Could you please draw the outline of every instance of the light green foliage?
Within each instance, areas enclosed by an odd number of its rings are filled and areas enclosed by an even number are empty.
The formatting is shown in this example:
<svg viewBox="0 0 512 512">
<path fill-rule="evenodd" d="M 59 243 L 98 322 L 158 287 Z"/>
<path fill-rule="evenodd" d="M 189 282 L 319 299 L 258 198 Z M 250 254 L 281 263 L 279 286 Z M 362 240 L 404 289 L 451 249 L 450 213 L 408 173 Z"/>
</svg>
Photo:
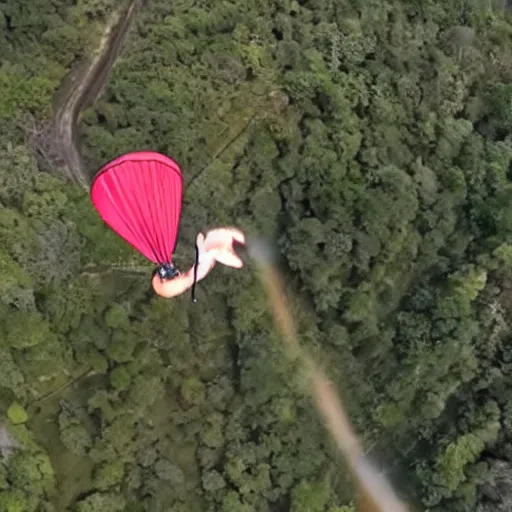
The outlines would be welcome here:
<svg viewBox="0 0 512 512">
<path fill-rule="evenodd" d="M 334 506 L 329 508 L 327 512 L 357 512 L 355 505 L 345 505 L 341 506 Z"/>
<path fill-rule="evenodd" d="M 146 407 L 148 407 L 164 396 L 164 387 L 161 378 L 157 376 L 143 375 L 139 375 L 134 380 L 130 389 L 128 397 L 128 403 L 138 411 L 138 413 L 142 415 Z"/>
<path fill-rule="evenodd" d="M 96 18 L 104 16 L 110 12 L 111 12 L 115 4 L 115 0 L 79 0 L 76 3 L 76 14 L 84 15 Z"/>
<path fill-rule="evenodd" d="M 205 491 L 210 492 L 214 492 L 223 488 L 226 486 L 224 479 L 216 470 L 211 470 L 204 473 L 202 479 L 202 484 Z"/>
<path fill-rule="evenodd" d="M 108 360 L 97 350 L 93 347 L 89 347 L 82 351 L 76 353 L 76 360 L 81 363 L 85 364 L 91 367 L 92 370 L 99 373 L 106 373 L 108 369 Z"/>
<path fill-rule="evenodd" d="M 7 324 L 4 328 L 5 343 L 11 347 L 19 349 L 33 347 L 46 341 L 51 335 L 49 326 L 46 320 L 37 312 L 23 311 L 19 310 L 13 312 L 9 315 Z"/>
<path fill-rule="evenodd" d="M 76 58 L 82 56 L 85 42 L 81 36 L 80 32 L 73 25 L 63 24 L 59 26 L 50 28 L 43 35 L 42 40 L 43 44 L 47 45 L 55 55 L 59 64 L 66 67 L 70 66 Z"/>
<path fill-rule="evenodd" d="M 7 208 L 0 208 L 0 239 L 2 242 L 4 250 L 22 267 L 24 271 L 29 271 L 29 265 L 32 261 L 34 253 L 37 253 L 37 243 L 35 239 L 35 233 L 27 219 L 15 210 Z"/>
<path fill-rule="evenodd" d="M 112 370 L 109 377 L 112 386 L 116 389 L 121 391 L 129 387 L 131 381 L 131 377 L 129 372 L 125 366 L 119 366 Z"/>
<path fill-rule="evenodd" d="M 99 410 L 104 421 L 110 422 L 115 415 L 114 409 L 112 404 L 109 399 L 109 394 L 104 390 L 100 390 L 91 395 L 88 401 L 88 405 L 90 412 L 94 411 Z"/>
<path fill-rule="evenodd" d="M 53 90 L 56 84 L 47 78 L 43 77 L 34 77 L 28 78 L 18 73 L 0 70 L 0 87 L 4 92 L 4 96 L 0 106 L 0 119 L 11 117 L 21 110 L 39 114 L 43 112 L 47 112 Z"/>
<path fill-rule="evenodd" d="M 129 321 L 127 312 L 122 305 L 116 305 L 111 306 L 107 311 L 105 315 L 105 321 L 108 327 L 112 329 L 126 329 L 129 325 Z"/>
<path fill-rule="evenodd" d="M 0 508 L 6 512 L 27 512 L 29 509 L 29 500 L 27 496 L 21 491 L 17 490 L 13 491 L 5 491 L 1 490 L 0 493 Z"/>
<path fill-rule="evenodd" d="M 13 390 L 17 396 L 23 396 L 25 393 L 24 385 L 25 379 L 19 367 L 16 363 L 11 353 L 8 349 L 3 349 L 0 353 L 1 370 L 0 375 L 0 386 Z"/>
<path fill-rule="evenodd" d="M 449 277 L 454 285 L 457 292 L 471 301 L 475 300 L 477 297 L 479 292 L 484 289 L 487 279 L 487 271 L 484 269 L 478 269 L 472 265 L 463 273 L 459 272 Z"/>
<path fill-rule="evenodd" d="M 178 486 L 179 485 L 183 485 L 185 478 L 183 473 L 180 468 L 173 464 L 169 461 L 164 459 L 158 459 L 155 464 L 154 467 L 156 475 L 162 480 L 169 481 L 170 485 Z"/>
<path fill-rule="evenodd" d="M 52 224 L 65 212 L 68 202 L 68 198 L 62 186 L 61 181 L 54 177 L 46 174 L 41 174 L 36 176 L 34 180 L 35 184 L 33 190 L 28 190 L 23 194 L 22 211 L 29 218 L 36 218 L 41 222 Z"/>
<path fill-rule="evenodd" d="M 0 198 L 4 206 L 14 206 L 21 207 L 26 192 L 32 193 L 31 188 L 36 182 L 38 178 L 37 162 L 34 156 L 26 146 L 9 144 L 0 150 L 1 158 L 0 170 L 1 186 Z"/>
<path fill-rule="evenodd" d="M 322 483 L 308 482 L 303 482 L 294 488 L 291 495 L 292 497 L 292 503 L 291 510 L 294 512 L 304 512 L 308 511 L 315 512 L 322 512 L 325 508 L 329 495 L 329 491 Z"/>
<path fill-rule="evenodd" d="M 254 508 L 248 504 L 240 502 L 240 497 L 237 493 L 232 491 L 228 491 L 223 499 L 222 504 L 222 512 L 253 512 Z"/>
<path fill-rule="evenodd" d="M 28 419 L 28 415 L 26 411 L 21 404 L 17 402 L 13 402 L 7 411 L 8 418 L 14 425 L 26 423 Z"/>
<path fill-rule="evenodd" d="M 115 487 L 121 483 L 124 473 L 124 463 L 119 460 L 102 464 L 96 471 L 94 477 L 94 486 L 101 490 L 106 490 L 111 487 Z"/>
<path fill-rule="evenodd" d="M 133 417 L 127 414 L 125 415 L 120 415 L 115 418 L 112 423 L 104 428 L 102 437 L 104 441 L 111 444 L 116 450 L 119 455 L 124 454 L 129 452 L 129 445 L 131 445 L 134 433 L 133 430 Z"/>
<path fill-rule="evenodd" d="M 74 512 L 98 512 L 107 510 L 114 512 L 122 512 L 125 508 L 125 501 L 120 494 L 112 493 L 106 493 L 96 492 L 79 501 L 74 509 Z"/>
<path fill-rule="evenodd" d="M 33 282 L 29 274 L 24 271 L 17 262 L 12 259 L 8 254 L 0 253 L 0 296 L 3 303 L 15 305 L 23 309 L 32 309 L 34 305 Z"/>
<path fill-rule="evenodd" d="M 492 267 L 496 269 L 501 275 L 509 277 L 512 269 L 512 245 L 505 243 L 502 244 L 493 251 L 493 255 L 495 258 L 495 262 L 491 263 Z"/>
<path fill-rule="evenodd" d="M 67 449 L 76 454 L 81 455 L 85 454 L 92 447 L 92 439 L 85 427 L 79 424 L 72 424 L 66 427 L 61 430 L 60 435 L 63 444 Z"/>
<path fill-rule="evenodd" d="M 223 429 L 224 417 L 221 413 L 215 412 L 208 416 L 205 420 L 205 424 L 203 428 L 200 433 L 200 437 L 202 442 L 207 446 L 211 448 L 220 448 L 223 444 L 224 438 L 223 433 Z"/>
<path fill-rule="evenodd" d="M 484 445 L 483 441 L 473 434 L 467 434 L 448 446 L 438 462 L 438 464 L 441 474 L 444 478 L 445 484 L 451 491 L 455 490 L 466 478 L 464 471 L 466 465 L 475 461 L 483 449 Z"/>
<path fill-rule="evenodd" d="M 118 363 L 126 363 L 134 360 L 134 356 L 133 352 L 137 343 L 137 341 L 133 335 L 129 332 L 119 330 L 115 330 L 112 334 L 107 349 L 107 356 L 112 360 Z"/>
<path fill-rule="evenodd" d="M 31 434 L 23 424 L 11 428 L 9 432 L 17 442 L 17 447 L 9 456 L 6 477 L 10 484 L 9 489 L 0 489 L 0 506 L 1 510 L 28 512 L 36 510 L 39 504 L 43 506 L 48 505 L 47 498 L 51 496 L 55 490 L 54 470 L 48 456 L 36 442 Z"/>
<path fill-rule="evenodd" d="M 69 404 L 61 403 L 61 410 L 59 417 L 60 438 L 64 446 L 70 451 L 78 455 L 85 455 L 91 447 L 93 443 L 91 436 L 87 429 L 83 423 L 83 411 L 78 410 L 76 411 L 70 408 Z"/>
<path fill-rule="evenodd" d="M 183 399 L 187 404 L 194 405 L 201 405 L 205 398 L 204 384 L 198 379 L 193 377 L 183 381 L 181 388 L 181 395 Z"/>
</svg>

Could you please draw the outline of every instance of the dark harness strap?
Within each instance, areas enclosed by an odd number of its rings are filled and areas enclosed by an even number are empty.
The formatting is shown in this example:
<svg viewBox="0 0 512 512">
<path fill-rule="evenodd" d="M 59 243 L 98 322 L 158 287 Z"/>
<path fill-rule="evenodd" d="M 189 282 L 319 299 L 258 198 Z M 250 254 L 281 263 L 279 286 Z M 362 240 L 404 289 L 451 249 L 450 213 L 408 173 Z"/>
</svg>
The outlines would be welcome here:
<svg viewBox="0 0 512 512">
<path fill-rule="evenodd" d="M 196 303 L 197 301 L 195 294 L 196 289 L 197 277 L 197 273 L 199 254 L 199 249 L 197 243 L 195 245 L 195 257 L 193 275 L 193 283 L 191 291 L 191 294 L 192 302 Z"/>
</svg>

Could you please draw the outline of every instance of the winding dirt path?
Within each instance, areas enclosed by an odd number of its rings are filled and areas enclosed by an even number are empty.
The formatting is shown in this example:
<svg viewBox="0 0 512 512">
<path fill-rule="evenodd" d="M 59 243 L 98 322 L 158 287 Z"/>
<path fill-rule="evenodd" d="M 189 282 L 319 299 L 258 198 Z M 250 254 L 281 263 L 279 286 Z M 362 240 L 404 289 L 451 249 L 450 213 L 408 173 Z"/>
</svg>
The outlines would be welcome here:
<svg viewBox="0 0 512 512">
<path fill-rule="evenodd" d="M 53 125 L 55 141 L 62 156 L 68 178 L 89 190 L 92 175 L 85 165 L 80 152 L 80 146 L 77 133 L 78 121 L 81 112 L 95 102 L 105 87 L 109 74 L 119 54 L 126 35 L 131 26 L 138 8 L 143 4 L 145 0 L 130 0 L 128 5 L 121 8 L 112 14 L 97 48 L 92 56 L 77 69 L 71 72 L 65 77 L 54 98 L 54 110 Z"/>
</svg>

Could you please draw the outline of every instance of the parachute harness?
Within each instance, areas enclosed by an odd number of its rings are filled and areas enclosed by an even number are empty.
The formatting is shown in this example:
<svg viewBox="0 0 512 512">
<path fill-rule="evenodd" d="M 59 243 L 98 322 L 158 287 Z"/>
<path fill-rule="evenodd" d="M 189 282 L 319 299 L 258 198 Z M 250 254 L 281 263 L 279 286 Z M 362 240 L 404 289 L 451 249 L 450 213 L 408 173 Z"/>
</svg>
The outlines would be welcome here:
<svg viewBox="0 0 512 512">
<path fill-rule="evenodd" d="M 165 264 L 161 264 L 157 267 L 156 272 L 159 276 L 161 280 L 165 280 L 172 279 L 180 274 L 179 270 L 171 263 L 163 263 Z"/>
</svg>

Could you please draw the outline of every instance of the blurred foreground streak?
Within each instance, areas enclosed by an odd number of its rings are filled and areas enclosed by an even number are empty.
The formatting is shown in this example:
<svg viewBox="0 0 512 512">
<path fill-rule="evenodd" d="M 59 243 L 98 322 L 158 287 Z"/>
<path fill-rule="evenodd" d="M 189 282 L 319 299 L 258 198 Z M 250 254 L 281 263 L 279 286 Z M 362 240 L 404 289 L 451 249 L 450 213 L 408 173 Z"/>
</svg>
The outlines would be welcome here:
<svg viewBox="0 0 512 512">
<path fill-rule="evenodd" d="M 384 477 L 377 471 L 364 454 L 359 440 L 351 425 L 343 404 L 332 383 L 311 357 L 301 348 L 279 274 L 272 262 L 272 253 L 270 247 L 261 240 L 250 240 L 247 247 L 249 255 L 256 262 L 260 272 L 260 277 L 266 289 L 275 320 L 282 333 L 285 344 L 285 352 L 288 356 L 301 362 L 304 375 L 316 406 L 323 417 L 326 426 L 340 452 L 347 462 L 357 480 L 359 489 L 356 508 L 357 512 L 408 512 L 408 507 L 400 500 Z"/>
</svg>

